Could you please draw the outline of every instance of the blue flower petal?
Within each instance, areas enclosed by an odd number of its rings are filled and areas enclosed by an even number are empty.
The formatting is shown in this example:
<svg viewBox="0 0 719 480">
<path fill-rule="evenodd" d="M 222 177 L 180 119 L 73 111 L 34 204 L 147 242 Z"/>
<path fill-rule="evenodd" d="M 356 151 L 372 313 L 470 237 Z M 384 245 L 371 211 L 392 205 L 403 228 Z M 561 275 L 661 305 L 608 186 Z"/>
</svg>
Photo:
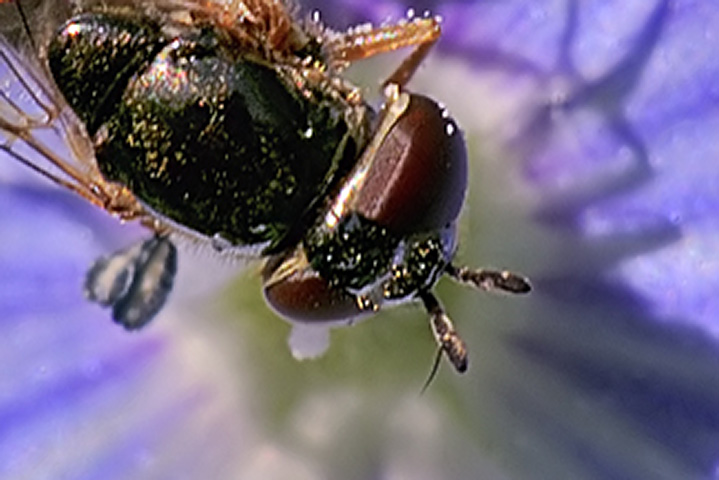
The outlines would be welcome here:
<svg viewBox="0 0 719 480">
<path fill-rule="evenodd" d="M 119 229 L 115 222 L 63 191 L 36 186 L 3 184 L 0 190 L 0 222 L 3 240 L 0 252 L 0 360 L 4 366 L 0 374 L 0 478 L 200 478 L 232 464 L 236 451 L 221 448 L 203 449 L 208 438 L 218 439 L 219 445 L 236 443 L 238 424 L 225 396 L 217 393 L 219 383 L 196 377 L 197 367 L 186 363 L 188 345 L 167 332 L 149 330 L 138 336 L 130 335 L 111 323 L 106 312 L 83 301 L 81 288 L 84 272 L 91 260 L 106 250 L 131 239 L 128 229 Z"/>
<path fill-rule="evenodd" d="M 411 86 L 446 102 L 465 131 L 473 159 L 466 232 L 458 261 L 490 263 L 530 273 L 536 289 L 528 299 L 484 298 L 440 284 L 439 293 L 472 351 L 471 370 L 456 378 L 445 365 L 425 397 L 416 397 L 433 348 L 421 308 L 387 312 L 359 326 L 335 332 L 326 358 L 301 364 L 292 360 L 284 341 L 288 330 L 261 305 L 258 281 L 234 284 L 220 300 L 209 294 L 219 282 L 215 263 L 181 257 L 181 281 L 157 324 L 134 336 L 112 325 L 106 312 L 82 301 L 80 290 L 85 269 L 95 257 L 131 242 L 138 230 L 122 228 L 63 193 L 25 183 L 0 188 L 0 361 L 0 478 L 46 478 L 368 478 L 394 476 L 405 478 L 710 478 L 716 475 L 719 453 L 719 348 L 717 344 L 717 199 L 719 195 L 715 149 L 718 8 L 710 2 L 685 0 L 568 2 L 514 0 L 499 2 L 424 2 L 413 5 L 420 15 L 426 7 L 444 17 L 444 37 Z M 335 27 L 405 15 L 404 4 L 346 1 L 321 6 L 325 18 Z"/>
<path fill-rule="evenodd" d="M 525 421 L 534 421 L 557 448 L 600 478 L 698 478 L 713 475 L 718 455 L 719 384 L 716 337 L 719 308 L 714 292 L 719 281 L 719 267 L 711 248 L 715 246 L 719 176 L 711 137 L 716 125 L 715 88 L 712 81 L 718 66 L 714 53 L 719 43 L 710 32 L 719 20 L 719 9 L 704 2 L 575 2 L 552 10 L 542 3 L 543 19 L 564 14 L 561 33 L 555 36 L 554 61 L 531 52 L 538 45 L 552 45 L 540 34 L 531 35 L 527 46 L 506 47 L 501 39 L 496 47 L 475 50 L 499 52 L 487 62 L 507 77 L 507 89 L 530 82 L 527 107 L 517 116 L 520 126 L 505 147 L 507 157 L 521 159 L 524 178 L 537 197 L 536 220 L 561 235 L 554 244 L 528 243 L 523 248 L 554 252 L 540 275 L 535 275 L 537 304 L 531 315 L 533 325 L 511 335 L 511 344 L 546 377 L 574 386 L 570 397 L 606 420 L 601 434 L 619 443 L 630 440 L 619 435 L 622 421 L 657 447 L 642 446 L 646 454 L 623 458 L 622 451 L 603 448 L 599 439 L 571 430 L 552 407 L 539 408 L 536 399 L 514 386 L 506 395 Z M 516 23 L 507 23 L 501 14 L 503 25 L 511 24 L 513 31 L 522 31 L 533 19 L 520 15 Z M 568 403 L 561 403 L 575 423 L 582 416 Z M 491 23 L 489 7 L 481 21 Z M 513 10 L 500 4 L 494 10 Z"/>
</svg>

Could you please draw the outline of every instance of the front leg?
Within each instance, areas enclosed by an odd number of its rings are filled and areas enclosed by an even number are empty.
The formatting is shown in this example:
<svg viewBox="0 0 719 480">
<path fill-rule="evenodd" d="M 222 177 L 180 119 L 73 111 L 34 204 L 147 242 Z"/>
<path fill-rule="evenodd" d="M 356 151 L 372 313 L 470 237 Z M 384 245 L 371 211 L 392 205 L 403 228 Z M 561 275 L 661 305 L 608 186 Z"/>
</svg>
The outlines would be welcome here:
<svg viewBox="0 0 719 480">
<path fill-rule="evenodd" d="M 429 17 L 403 20 L 395 24 L 373 28 L 355 28 L 344 34 L 338 35 L 329 42 L 329 62 L 335 69 L 342 69 L 356 61 L 407 47 L 414 47 L 412 51 L 383 83 L 381 86 L 396 85 L 401 89 L 407 84 L 429 52 L 441 35 L 440 21 L 438 17 Z"/>
</svg>

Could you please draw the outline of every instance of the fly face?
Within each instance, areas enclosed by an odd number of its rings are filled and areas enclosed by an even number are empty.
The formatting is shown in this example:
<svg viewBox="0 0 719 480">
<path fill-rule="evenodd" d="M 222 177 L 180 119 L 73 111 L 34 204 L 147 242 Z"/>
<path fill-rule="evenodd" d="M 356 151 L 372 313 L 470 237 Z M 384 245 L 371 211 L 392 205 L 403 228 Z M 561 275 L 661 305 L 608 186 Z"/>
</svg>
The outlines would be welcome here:
<svg viewBox="0 0 719 480">
<path fill-rule="evenodd" d="M 378 28 L 335 33 L 313 21 L 296 22 L 279 0 L 208 2 L 189 0 L 158 0 L 148 5 L 142 2 L 41 2 L 30 7 L 17 1 L 0 4 L 1 63 L 8 80 L 0 90 L 0 150 L 13 158 L 123 220 L 139 220 L 151 233 L 151 239 L 97 261 L 87 275 L 86 292 L 89 299 L 111 308 L 114 320 L 129 329 L 141 328 L 159 311 L 171 289 L 177 261 L 174 240 L 185 237 L 233 256 L 267 257 L 263 275 L 267 302 L 284 317 L 301 322 L 344 321 L 376 311 L 388 304 L 421 299 L 429 315 L 438 346 L 460 372 L 467 368 L 466 348 L 431 290 L 442 274 L 475 287 L 525 293 L 529 282 L 512 273 L 455 267 L 456 223 L 466 191 L 466 148 L 458 126 L 436 102 L 405 87 L 440 34 L 438 19 L 425 17 Z M 384 105 L 376 113 L 340 72 L 351 62 L 404 47 L 413 51 L 383 83 Z M 60 139 L 69 147 L 64 153 L 53 146 Z"/>
</svg>

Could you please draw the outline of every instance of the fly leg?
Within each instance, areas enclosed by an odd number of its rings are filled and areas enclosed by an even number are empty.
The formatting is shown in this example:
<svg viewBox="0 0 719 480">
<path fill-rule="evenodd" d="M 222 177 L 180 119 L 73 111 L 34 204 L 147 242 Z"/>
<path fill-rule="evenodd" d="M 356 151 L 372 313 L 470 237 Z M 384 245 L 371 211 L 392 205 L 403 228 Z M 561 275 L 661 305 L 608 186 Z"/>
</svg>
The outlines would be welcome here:
<svg viewBox="0 0 719 480">
<path fill-rule="evenodd" d="M 407 47 L 414 47 L 412 51 L 382 84 L 383 89 L 389 85 L 396 85 L 401 89 L 407 84 L 440 36 L 441 32 L 440 21 L 438 17 L 428 17 L 403 20 L 395 24 L 372 28 L 356 28 L 333 39 L 329 46 L 330 56 L 330 62 L 333 67 L 341 69 L 356 61 Z"/>
</svg>

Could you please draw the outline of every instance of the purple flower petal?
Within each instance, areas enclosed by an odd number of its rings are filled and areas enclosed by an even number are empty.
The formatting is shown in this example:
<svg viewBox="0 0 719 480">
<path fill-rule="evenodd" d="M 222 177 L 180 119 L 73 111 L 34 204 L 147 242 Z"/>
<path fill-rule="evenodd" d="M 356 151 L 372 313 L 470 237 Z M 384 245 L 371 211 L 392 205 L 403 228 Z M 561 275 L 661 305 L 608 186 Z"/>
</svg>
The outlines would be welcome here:
<svg viewBox="0 0 719 480">
<path fill-rule="evenodd" d="M 166 309 L 149 329 L 132 336 L 113 325 L 105 311 L 83 302 L 80 290 L 85 269 L 94 258 L 133 241 L 138 229 L 123 227 L 65 193 L 18 178 L 0 158 L 0 193 L 0 362 L 0 478 L 492 478 L 710 478 L 716 475 L 719 452 L 719 320 L 717 243 L 719 178 L 713 138 L 716 124 L 719 8 L 710 2 L 682 0 L 572 2 L 509 0 L 505 1 L 421 2 L 412 6 L 419 15 L 427 8 L 443 16 L 444 37 L 410 86 L 446 103 L 463 127 L 473 161 L 464 235 L 458 262 L 496 265 L 529 273 L 536 289 L 528 299 L 490 298 L 443 284 L 437 289 L 472 352 L 470 372 L 456 378 L 445 365 L 426 396 L 417 397 L 434 349 L 421 308 L 393 310 L 355 327 L 333 332 L 330 350 L 321 361 L 294 362 L 285 343 L 289 329 L 262 305 L 259 282 L 249 277 L 226 288 L 213 260 L 186 254 L 180 260 L 181 277 Z M 306 11 L 319 5 L 325 20 L 338 29 L 363 21 L 380 22 L 405 15 L 406 6 L 393 2 L 345 2 L 304 4 Z"/>
</svg>

